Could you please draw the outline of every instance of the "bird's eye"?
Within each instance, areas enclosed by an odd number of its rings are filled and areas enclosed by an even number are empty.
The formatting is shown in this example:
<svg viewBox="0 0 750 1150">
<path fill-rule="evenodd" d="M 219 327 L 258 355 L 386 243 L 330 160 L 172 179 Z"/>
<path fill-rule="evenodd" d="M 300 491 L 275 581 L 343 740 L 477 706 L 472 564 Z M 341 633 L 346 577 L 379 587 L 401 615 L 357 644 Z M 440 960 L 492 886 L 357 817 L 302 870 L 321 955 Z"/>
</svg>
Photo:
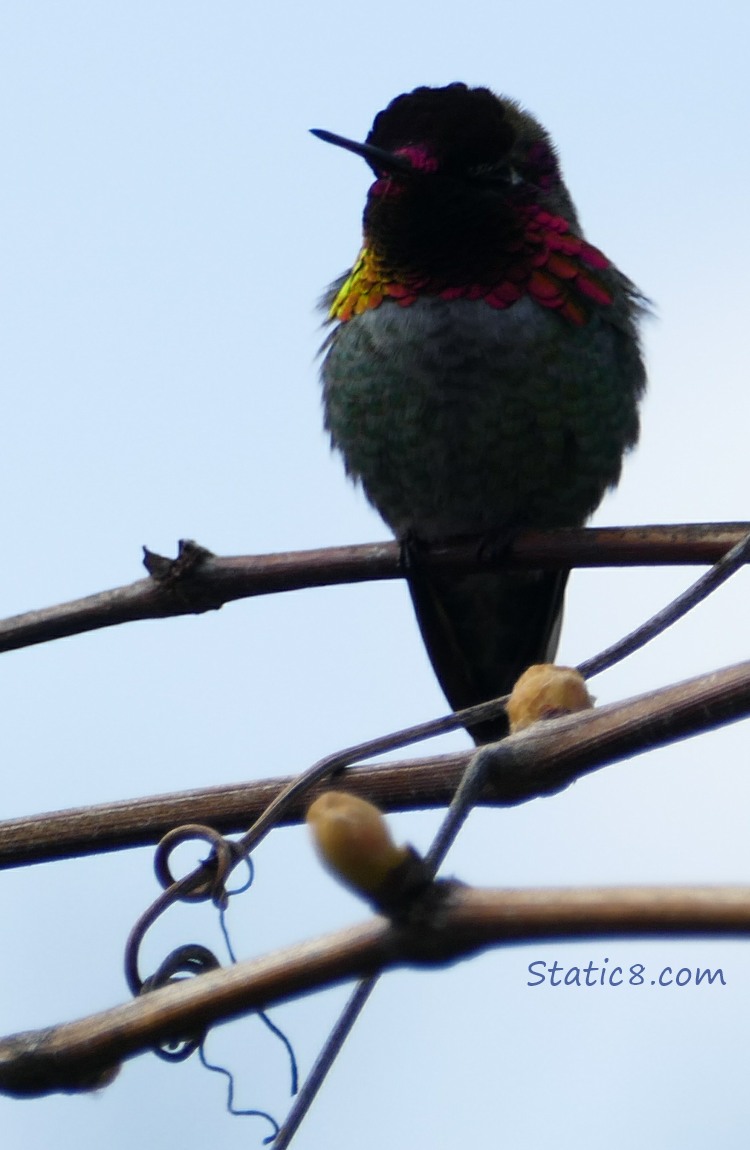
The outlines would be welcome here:
<svg viewBox="0 0 750 1150">
<path fill-rule="evenodd" d="M 517 169 L 506 163 L 496 164 L 478 164 L 470 169 L 468 173 L 471 179 L 486 185 L 509 186 L 514 186 L 523 182 L 523 178 Z"/>
</svg>

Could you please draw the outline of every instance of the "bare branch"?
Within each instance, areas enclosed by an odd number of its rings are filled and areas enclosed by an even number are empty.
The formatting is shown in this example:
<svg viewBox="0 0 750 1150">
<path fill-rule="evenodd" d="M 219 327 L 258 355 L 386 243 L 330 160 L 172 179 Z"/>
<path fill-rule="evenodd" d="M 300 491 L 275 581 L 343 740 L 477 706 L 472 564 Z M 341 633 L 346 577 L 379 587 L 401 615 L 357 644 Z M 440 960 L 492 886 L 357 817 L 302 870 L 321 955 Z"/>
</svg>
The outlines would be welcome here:
<svg viewBox="0 0 750 1150">
<path fill-rule="evenodd" d="M 145 564 L 151 576 L 124 586 L 48 608 L 19 615 L 0 622 L 0 652 L 133 621 L 201 613 L 242 598 L 319 586 L 402 578 L 399 545 L 392 542 L 256 556 L 218 557 L 192 542 L 182 542 L 176 559 L 170 560 L 146 551 Z M 490 567 L 540 568 L 702 564 L 715 562 L 750 531 L 749 523 L 728 523 L 570 530 L 520 535 L 501 557 L 480 551 L 474 539 L 432 547 L 424 555 L 424 563 L 439 569 L 473 570 Z"/>
<path fill-rule="evenodd" d="M 750 714 L 750 661 L 624 701 L 579 714 L 536 725 L 478 752 L 492 758 L 492 788 L 484 791 L 478 800 L 485 805 L 512 805 L 564 787 L 579 775 L 642 751 L 726 724 Z M 153 844 L 174 826 L 201 821 L 224 832 L 238 832 L 256 820 L 272 800 L 298 776 L 223 787 L 215 787 L 20 818 L 0 823 L 0 868 Z M 406 810 L 448 806 L 473 752 L 456 753 L 348 769 L 345 788 L 374 802 L 384 810 Z M 325 788 L 320 784 L 293 802 L 278 819 L 281 826 L 300 822 L 312 797 Z"/>
<path fill-rule="evenodd" d="M 745 935 L 750 933 L 750 887 L 651 888 L 647 887 L 517 890 L 481 890 L 458 887 L 429 924 L 422 921 L 411 927 L 394 927 L 382 918 L 222 970 L 213 971 L 149 993 L 133 1001 L 72 1023 L 0 1038 L 0 1091 L 17 1097 L 88 1089 L 104 1068 L 146 1051 L 157 1043 L 202 1031 L 207 1026 L 360 976 L 399 966 L 440 966 L 491 947 L 543 939 L 694 935 Z"/>
</svg>

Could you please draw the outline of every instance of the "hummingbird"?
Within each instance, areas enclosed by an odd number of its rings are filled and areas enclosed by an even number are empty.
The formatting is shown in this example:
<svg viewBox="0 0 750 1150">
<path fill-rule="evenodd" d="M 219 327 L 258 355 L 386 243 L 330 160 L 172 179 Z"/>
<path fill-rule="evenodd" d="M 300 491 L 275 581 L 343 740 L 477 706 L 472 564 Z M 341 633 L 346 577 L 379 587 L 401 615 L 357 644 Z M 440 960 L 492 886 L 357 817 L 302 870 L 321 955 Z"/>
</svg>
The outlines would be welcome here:
<svg viewBox="0 0 750 1150">
<path fill-rule="evenodd" d="M 364 159 L 375 174 L 364 207 L 362 247 L 352 269 L 331 285 L 323 301 L 331 328 L 323 347 L 322 374 L 325 426 L 347 469 L 405 548 L 409 589 L 428 657 L 454 711 L 504 695 L 528 665 L 552 662 L 558 644 L 567 571 L 436 572 L 419 562 L 420 547 L 472 535 L 483 546 L 506 546 L 518 531 L 582 526 L 620 476 L 623 456 L 636 442 L 639 430 L 638 404 L 646 382 L 637 326 L 648 305 L 633 284 L 583 234 L 550 137 L 541 124 L 515 101 L 483 88 L 455 82 L 443 87 L 421 87 L 396 97 L 377 115 L 363 144 L 318 128 L 313 134 Z M 508 728 L 504 717 L 466 727 L 478 745 L 504 736 Z"/>
</svg>

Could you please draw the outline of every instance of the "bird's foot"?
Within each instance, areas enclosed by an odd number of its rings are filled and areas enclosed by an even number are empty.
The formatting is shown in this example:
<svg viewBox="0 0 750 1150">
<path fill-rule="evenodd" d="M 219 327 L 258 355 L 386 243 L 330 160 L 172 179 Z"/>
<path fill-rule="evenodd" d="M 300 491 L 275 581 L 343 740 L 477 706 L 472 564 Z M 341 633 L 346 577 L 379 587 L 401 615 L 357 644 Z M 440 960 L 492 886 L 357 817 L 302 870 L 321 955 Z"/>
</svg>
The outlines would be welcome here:
<svg viewBox="0 0 750 1150">
<path fill-rule="evenodd" d="M 426 540 L 410 530 L 399 538 L 401 572 L 408 578 L 416 575 L 425 568 L 429 556 L 452 546 L 466 548 L 466 554 L 471 555 L 474 549 L 481 564 L 493 564 L 506 558 L 518 533 L 518 527 L 512 526 L 485 533 L 483 536 L 462 534 L 438 539 Z"/>
<path fill-rule="evenodd" d="M 412 574 L 422 566 L 424 557 L 429 552 L 429 543 L 417 536 L 413 529 L 410 529 L 398 539 L 400 552 L 399 563 L 401 570 L 406 577 Z"/>
<path fill-rule="evenodd" d="M 478 556 L 480 561 L 491 562 L 501 560 L 506 558 L 518 533 L 518 528 L 514 526 L 509 526 L 488 533 L 480 540 L 478 548 Z"/>
</svg>

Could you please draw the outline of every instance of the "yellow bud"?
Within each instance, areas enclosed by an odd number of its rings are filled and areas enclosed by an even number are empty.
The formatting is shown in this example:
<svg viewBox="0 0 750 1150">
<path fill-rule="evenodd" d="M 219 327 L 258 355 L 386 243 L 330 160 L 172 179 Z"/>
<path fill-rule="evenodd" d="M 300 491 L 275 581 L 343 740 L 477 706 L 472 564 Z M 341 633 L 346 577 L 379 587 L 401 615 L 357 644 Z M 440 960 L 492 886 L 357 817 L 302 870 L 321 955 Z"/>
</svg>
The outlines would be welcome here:
<svg viewBox="0 0 750 1150">
<path fill-rule="evenodd" d="M 511 732 L 519 731 L 542 719 L 548 719 L 592 708 L 593 700 L 588 691 L 584 679 L 576 669 L 548 664 L 540 664 L 529 667 L 516 682 L 506 707 Z"/>
<path fill-rule="evenodd" d="M 323 864 L 346 885 L 368 896 L 377 892 L 389 875 L 411 855 L 406 846 L 398 847 L 394 844 L 383 815 L 373 804 L 345 792 L 329 791 L 321 795 L 311 804 L 306 817 L 312 832 L 316 850 Z"/>
</svg>

